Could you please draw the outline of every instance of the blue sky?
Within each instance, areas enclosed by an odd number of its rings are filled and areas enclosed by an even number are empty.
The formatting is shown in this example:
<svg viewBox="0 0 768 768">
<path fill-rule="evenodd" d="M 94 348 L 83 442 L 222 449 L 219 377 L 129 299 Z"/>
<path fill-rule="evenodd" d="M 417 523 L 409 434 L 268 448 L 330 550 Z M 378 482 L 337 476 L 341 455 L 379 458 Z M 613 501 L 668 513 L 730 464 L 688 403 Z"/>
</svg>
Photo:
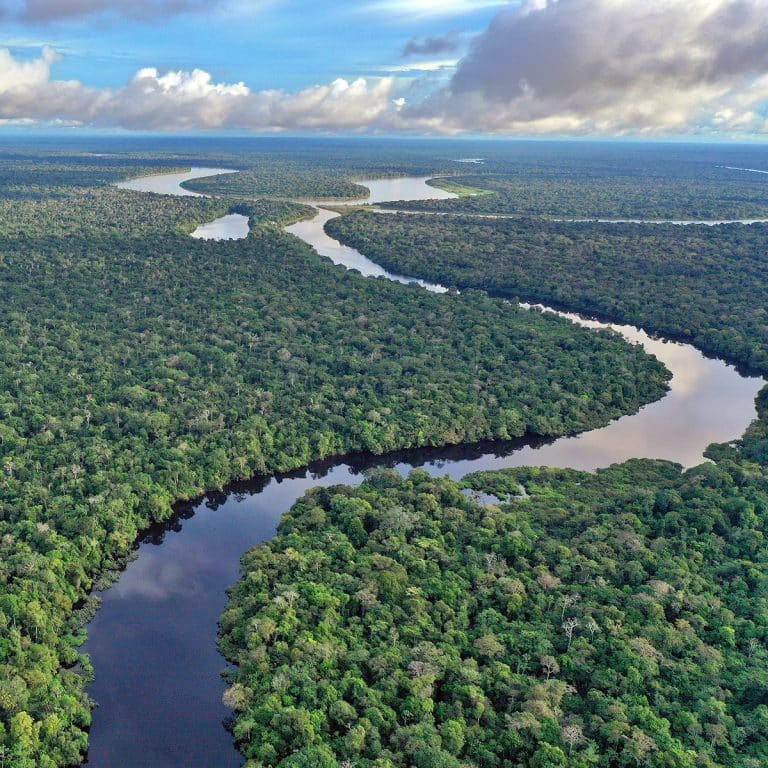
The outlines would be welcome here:
<svg viewBox="0 0 768 768">
<path fill-rule="evenodd" d="M 150 131 L 207 131 L 211 132 L 456 135 L 747 138 L 768 138 L 768 0 L 345 0 L 327 3 L 293 0 L 0 0 L 0 126 L 38 125 Z"/>
<path fill-rule="evenodd" d="M 151 66 L 163 69 L 206 69 L 218 80 L 247 82 L 254 89 L 284 88 L 294 90 L 343 77 L 389 75 L 388 67 L 417 66 L 419 62 L 454 59 L 456 55 L 402 57 L 403 47 L 413 38 L 454 34 L 460 42 L 483 30 L 502 3 L 484 2 L 361 2 L 309 3 L 298 0 L 268 0 L 264 2 L 244 2 L 199 13 L 188 13 L 164 19 L 133 20 L 113 14 L 33 23 L 18 22 L 3 26 L 0 42 L 19 56 L 36 56 L 45 43 L 63 54 L 55 69 L 58 78 L 79 80 L 95 86 L 122 86 L 139 68 Z"/>
</svg>

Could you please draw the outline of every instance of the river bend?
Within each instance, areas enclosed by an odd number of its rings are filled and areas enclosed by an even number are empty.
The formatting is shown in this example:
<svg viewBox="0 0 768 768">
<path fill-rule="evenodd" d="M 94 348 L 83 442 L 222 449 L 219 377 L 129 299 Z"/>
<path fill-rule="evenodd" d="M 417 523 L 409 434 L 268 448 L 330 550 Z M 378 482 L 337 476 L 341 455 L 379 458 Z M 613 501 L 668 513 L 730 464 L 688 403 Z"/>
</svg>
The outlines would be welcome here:
<svg viewBox="0 0 768 768">
<path fill-rule="evenodd" d="M 637 327 L 610 324 L 616 331 L 658 357 L 673 373 L 668 395 L 633 414 L 576 437 L 412 451 L 380 457 L 363 456 L 323 462 L 286 475 L 262 478 L 231 487 L 229 494 L 213 493 L 198 503 L 182 505 L 175 519 L 144 534 L 136 555 L 114 587 L 101 594 L 103 606 L 88 628 L 89 639 L 84 649 L 90 654 L 97 676 L 89 691 L 99 706 L 94 712 L 88 765 L 98 768 L 123 768 L 130 765 L 158 768 L 235 768 L 243 763 L 222 723 L 229 713 L 220 702 L 224 685 L 219 673 L 226 666 L 216 647 L 217 622 L 226 604 L 225 589 L 238 579 L 240 558 L 246 550 L 274 536 L 281 514 L 312 486 L 362 482 L 361 471 L 372 466 L 391 466 L 404 474 L 419 466 L 434 474 L 460 478 L 468 472 L 525 465 L 549 465 L 591 470 L 633 457 L 666 458 L 688 466 L 701 462 L 703 449 L 711 442 L 736 439 L 755 416 L 754 399 L 764 380 L 740 375 L 732 366 L 706 357 L 692 346 L 654 338 Z M 407 277 L 390 274 L 358 252 L 331 239 L 323 225 L 336 214 L 319 208 L 315 218 L 287 228 L 333 261 L 366 274 L 412 283 Z M 425 184 L 426 179 L 389 179 L 360 182 L 371 190 L 370 202 L 443 197 L 449 194 Z M 151 176 L 120 185 L 128 189 L 164 194 L 188 194 L 179 183 L 224 171 L 197 167 L 188 173 Z M 242 223 L 216 221 L 205 231 L 216 239 L 243 236 Z M 573 321 L 599 329 L 610 325 L 569 315 Z M 418 280 L 427 289 L 441 291 L 441 287 Z"/>
</svg>

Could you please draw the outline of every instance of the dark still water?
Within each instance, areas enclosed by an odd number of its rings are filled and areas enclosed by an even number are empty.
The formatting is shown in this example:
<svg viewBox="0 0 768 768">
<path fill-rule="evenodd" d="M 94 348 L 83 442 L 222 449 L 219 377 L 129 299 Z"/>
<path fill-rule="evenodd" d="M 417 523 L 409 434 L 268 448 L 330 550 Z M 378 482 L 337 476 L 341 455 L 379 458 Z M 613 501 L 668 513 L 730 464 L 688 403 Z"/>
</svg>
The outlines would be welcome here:
<svg viewBox="0 0 768 768">
<path fill-rule="evenodd" d="M 457 479 L 472 471 L 527 465 L 549 465 L 591 470 L 633 457 L 665 458 L 690 466 L 700 462 L 707 444 L 737 438 L 755 416 L 754 399 L 764 381 L 743 376 L 724 362 L 708 359 L 692 346 L 653 339 L 641 330 L 627 326 L 611 326 L 633 343 L 640 343 L 673 371 L 670 391 L 664 398 L 603 428 L 570 438 L 413 451 L 381 457 L 354 457 L 323 463 L 286 476 L 258 479 L 182 508 L 173 523 L 148 533 L 119 582 L 103 594 L 104 605 L 90 626 L 85 650 L 90 653 L 97 677 L 89 691 L 99 705 L 94 713 L 89 764 L 95 768 L 235 768 L 243 763 L 222 723 L 229 713 L 220 702 L 224 687 L 220 674 L 227 664 L 216 649 L 217 621 L 226 604 L 225 590 L 239 578 L 239 559 L 247 549 L 273 536 L 281 515 L 308 489 L 316 485 L 358 484 L 366 467 L 390 466 L 405 474 L 416 467 Z M 288 229 L 334 261 L 370 274 L 406 281 L 403 277 L 389 274 L 361 254 L 327 237 L 322 226 L 331 214 L 323 210 L 316 219 Z M 380 181 L 372 186 L 379 201 L 438 194 L 421 179 Z M 168 175 L 144 179 L 130 188 L 174 194 Z M 606 327 L 602 323 L 571 318 L 588 327 Z M 195 169 L 209 176 L 216 169 Z"/>
<path fill-rule="evenodd" d="M 368 467 L 390 465 L 404 472 L 427 462 L 432 472 L 463 476 L 473 449 L 458 448 L 412 454 L 409 462 L 401 455 L 353 459 L 337 464 L 319 464 L 293 475 L 260 480 L 233 488 L 228 494 L 210 496 L 200 503 L 183 507 L 169 526 L 151 531 L 140 544 L 138 558 L 129 565 L 117 584 L 102 595 L 105 603 L 89 627 L 89 640 L 84 649 L 90 654 L 97 674 L 89 692 L 99 705 L 94 715 L 88 764 L 99 768 L 137 766 L 160 768 L 221 768 L 240 766 L 242 761 L 222 723 L 228 712 L 220 702 L 224 687 L 220 674 L 226 663 L 216 649 L 216 626 L 226 602 L 225 589 L 238 579 L 239 559 L 247 549 L 274 536 L 280 517 L 307 489 L 318 485 L 357 484 L 363 480 L 361 472 Z M 512 445 L 495 449 L 475 447 L 477 466 L 513 449 Z"/>
</svg>

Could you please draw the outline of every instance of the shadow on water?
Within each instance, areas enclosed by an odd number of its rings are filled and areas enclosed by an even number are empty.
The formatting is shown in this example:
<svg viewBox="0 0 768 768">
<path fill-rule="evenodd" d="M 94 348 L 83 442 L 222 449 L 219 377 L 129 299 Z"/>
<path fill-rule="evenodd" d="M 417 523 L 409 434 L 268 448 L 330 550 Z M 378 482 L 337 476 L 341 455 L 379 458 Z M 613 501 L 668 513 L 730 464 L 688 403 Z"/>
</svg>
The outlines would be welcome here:
<svg viewBox="0 0 768 768">
<path fill-rule="evenodd" d="M 318 485 L 342 466 L 350 476 L 363 481 L 366 471 L 383 468 L 395 469 L 406 475 L 411 469 L 428 468 L 437 476 L 443 468 L 450 475 L 451 465 L 461 462 L 470 462 L 478 466 L 477 472 L 488 462 L 505 459 L 524 448 L 538 449 L 554 443 L 558 438 L 544 438 L 534 435 L 507 441 L 490 441 L 441 447 L 427 447 L 395 451 L 384 454 L 356 453 L 315 461 L 302 468 L 272 475 L 258 475 L 246 480 L 233 481 L 220 490 L 212 490 L 195 499 L 175 504 L 173 515 L 165 521 L 154 523 L 141 534 L 137 542 L 138 547 L 144 544 L 161 545 L 168 533 L 181 533 L 184 522 L 192 519 L 201 508 L 215 512 L 232 500 L 241 503 L 254 496 L 261 495 L 271 483 L 281 484 L 293 480 L 311 480 Z"/>
</svg>

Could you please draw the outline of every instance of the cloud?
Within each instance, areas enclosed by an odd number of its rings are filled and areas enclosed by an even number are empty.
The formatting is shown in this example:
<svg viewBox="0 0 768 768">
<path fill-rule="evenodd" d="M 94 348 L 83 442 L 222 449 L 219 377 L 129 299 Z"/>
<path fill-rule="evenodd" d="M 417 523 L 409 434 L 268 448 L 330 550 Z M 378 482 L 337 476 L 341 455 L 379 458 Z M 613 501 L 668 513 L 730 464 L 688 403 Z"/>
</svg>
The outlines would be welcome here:
<svg viewBox="0 0 768 768">
<path fill-rule="evenodd" d="M 430 56 L 434 56 L 453 53 L 457 51 L 459 47 L 459 41 L 456 35 L 452 34 L 440 36 L 431 36 L 423 38 L 414 38 L 408 41 L 404 47 L 402 54 L 404 57 L 425 55 Z"/>
<path fill-rule="evenodd" d="M 50 80 L 50 71 L 52 63 L 59 59 L 59 55 L 51 48 L 44 45 L 41 56 L 37 59 L 26 61 L 19 61 L 13 57 L 8 49 L 0 49 L 0 94 L 11 89 L 21 89 L 34 88 Z"/>
<path fill-rule="evenodd" d="M 362 7 L 365 11 L 371 11 L 401 18 L 418 18 L 443 17 L 464 15 L 484 9 L 508 5 L 509 0 L 373 0 Z"/>
<path fill-rule="evenodd" d="M 39 59 L 19 62 L 7 49 L 0 49 L 0 119 L 15 120 L 61 121 L 98 126 L 145 130 L 239 129 L 264 131 L 283 130 L 354 130 L 375 125 L 388 113 L 395 114 L 400 109 L 393 96 L 395 82 L 392 77 L 348 81 L 340 78 L 327 85 L 318 85 L 293 93 L 280 90 L 251 91 L 245 83 L 217 83 L 204 70 L 159 72 L 156 68 L 142 68 L 122 89 L 91 89 L 77 81 L 52 80 L 51 68 L 58 56 L 50 49 L 45 49 Z"/>
<path fill-rule="evenodd" d="M 413 62 L 404 64 L 388 66 L 383 68 L 384 71 L 395 73 L 430 72 L 439 72 L 443 70 L 455 68 L 458 61 L 457 59 L 447 59 L 443 60 L 434 60 Z"/>
<path fill-rule="evenodd" d="M 136 19 L 151 19 L 191 12 L 198 12 L 211 9 L 211 4 L 202 0 L 0 0 L 0 18 L 10 18 L 32 23 L 46 23 L 59 20 L 83 18 L 105 14 Z"/>
<path fill-rule="evenodd" d="M 486 31 L 474 40 L 466 57 L 461 61 L 449 86 L 407 112 L 413 120 L 426 120 L 448 132 L 468 130 L 537 133 L 596 133 L 600 134 L 686 132 L 692 130 L 764 130 L 768 49 L 768 0 L 533 0 L 520 9 L 499 12 Z"/>
<path fill-rule="evenodd" d="M 0 48 L 0 120 L 60 121 L 143 130 L 365 131 L 451 134 L 478 132 L 531 135 L 768 134 L 768 0 L 531 0 L 520 7 L 499 12 L 460 61 L 436 59 L 390 67 L 391 77 L 340 80 L 294 92 L 279 90 L 252 91 L 244 82 L 218 83 L 204 70 L 161 72 L 154 68 L 141 69 L 123 88 L 91 88 L 79 82 L 55 80 L 51 74 L 58 55 L 47 47 L 36 60 L 21 60 Z M 424 51 L 431 43 L 420 41 Z"/>
</svg>

